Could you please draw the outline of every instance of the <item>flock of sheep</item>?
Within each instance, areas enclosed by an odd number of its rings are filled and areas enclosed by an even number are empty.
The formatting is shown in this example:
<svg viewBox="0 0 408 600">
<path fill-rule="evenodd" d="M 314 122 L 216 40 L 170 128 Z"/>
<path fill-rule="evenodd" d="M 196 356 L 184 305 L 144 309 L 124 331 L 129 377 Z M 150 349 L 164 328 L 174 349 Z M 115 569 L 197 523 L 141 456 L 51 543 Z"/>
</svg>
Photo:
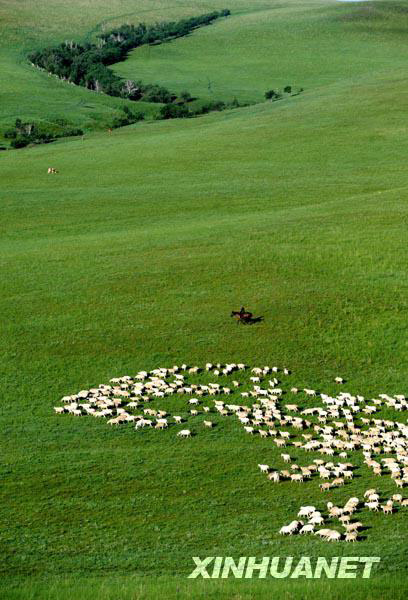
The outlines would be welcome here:
<svg viewBox="0 0 408 600">
<path fill-rule="evenodd" d="M 179 425 L 201 414 L 207 417 L 200 424 L 205 428 L 212 428 L 217 424 L 208 417 L 212 414 L 235 417 L 247 434 L 270 439 L 273 446 L 287 450 L 279 455 L 286 468 L 259 463 L 258 468 L 274 484 L 285 481 L 301 484 L 315 477 L 321 480 L 320 489 L 324 492 L 343 485 L 353 479 L 355 466 L 348 460 L 350 452 L 361 451 L 366 465 L 377 477 L 387 473 L 400 489 L 408 483 L 408 424 L 375 414 L 385 409 L 402 412 L 408 409 L 406 396 L 382 394 L 370 399 L 342 391 L 332 396 L 309 388 L 286 388 L 277 377 L 286 378 L 290 373 L 289 369 L 265 366 L 251 368 L 242 363 L 216 364 L 207 363 L 204 368 L 183 365 L 138 372 L 135 376 L 127 376 L 111 379 L 109 383 L 62 398 L 63 406 L 53 407 L 56 414 L 67 413 L 77 416 L 86 415 L 106 419 L 109 425 L 117 427 L 131 422 L 137 430 L 148 427 L 163 430 Z M 301 507 L 298 516 L 307 517 L 307 522 L 296 520 L 280 529 L 280 534 L 313 533 L 326 540 L 357 541 L 360 523 L 351 521 L 352 512 L 363 507 L 377 512 L 380 508 L 386 514 L 393 512 L 395 502 L 407 507 L 408 500 L 397 493 L 381 507 L 378 492 L 374 489 L 366 491 L 366 502 L 361 504 L 358 498 L 350 498 L 342 509 L 328 502 L 328 518 L 337 517 L 344 528 L 344 535 L 335 530 L 324 528 L 315 531 L 315 527 L 325 523 L 325 517 L 313 507 Z M 182 415 L 150 407 L 150 401 L 167 398 L 174 395 L 185 396 L 186 407 Z M 331 459 L 315 458 L 305 465 L 298 465 L 291 457 L 291 450 L 316 453 Z M 175 434 L 181 438 L 190 438 L 194 433 L 185 426 Z M 339 386 L 345 383 L 340 376 L 333 381 Z M 197 375 L 202 382 L 191 382 Z"/>
<path fill-rule="evenodd" d="M 376 489 L 367 489 L 364 493 L 365 501 L 363 505 L 357 496 L 349 498 L 343 507 L 336 506 L 331 502 L 327 502 L 327 515 L 324 516 L 321 511 L 318 511 L 315 506 L 301 506 L 297 516 L 306 518 L 307 522 L 300 520 L 294 520 L 290 524 L 282 526 L 279 532 L 282 535 L 305 534 L 314 534 L 327 541 L 338 541 L 343 540 L 347 542 L 354 542 L 358 540 L 359 532 L 363 527 L 363 523 L 359 521 L 352 521 L 353 513 L 364 506 L 371 510 L 377 511 L 381 508 L 384 514 L 392 514 L 394 510 L 394 503 L 404 507 L 408 506 L 408 498 L 404 499 L 401 494 L 395 494 L 382 505 L 380 505 L 380 497 Z M 326 524 L 326 520 L 336 519 L 344 529 L 343 533 L 331 528 L 315 528 Z"/>
</svg>

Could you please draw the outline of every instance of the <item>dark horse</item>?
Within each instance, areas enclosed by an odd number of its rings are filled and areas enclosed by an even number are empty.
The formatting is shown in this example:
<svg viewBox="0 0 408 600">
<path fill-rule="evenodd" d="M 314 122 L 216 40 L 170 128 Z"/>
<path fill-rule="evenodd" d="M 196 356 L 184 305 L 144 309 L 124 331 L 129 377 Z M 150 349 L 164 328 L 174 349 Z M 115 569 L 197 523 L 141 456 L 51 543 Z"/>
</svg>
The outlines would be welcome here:
<svg viewBox="0 0 408 600">
<path fill-rule="evenodd" d="M 235 317 L 237 320 L 237 324 L 241 323 L 243 324 L 247 324 L 252 322 L 253 317 L 253 313 L 252 313 L 248 311 L 243 307 L 241 307 L 240 311 L 232 311 L 231 313 L 231 317 Z"/>
</svg>

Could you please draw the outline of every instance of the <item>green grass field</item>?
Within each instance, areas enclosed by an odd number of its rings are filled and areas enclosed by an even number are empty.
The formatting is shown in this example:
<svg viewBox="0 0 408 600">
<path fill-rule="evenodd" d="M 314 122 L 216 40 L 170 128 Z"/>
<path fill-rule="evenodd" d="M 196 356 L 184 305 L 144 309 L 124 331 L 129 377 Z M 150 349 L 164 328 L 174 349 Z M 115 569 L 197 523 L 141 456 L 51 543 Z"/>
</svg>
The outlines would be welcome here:
<svg viewBox="0 0 408 600">
<path fill-rule="evenodd" d="M 389 517 L 366 513 L 367 539 L 356 544 L 328 544 L 311 537 L 282 538 L 277 532 L 303 503 L 340 502 L 374 484 L 387 496 L 397 491 L 389 476 L 376 480 L 364 465 L 352 483 L 323 497 L 314 481 L 297 487 L 286 482 L 273 487 L 258 471 L 257 462 L 277 462 L 280 452 L 266 440 L 246 436 L 234 420 L 221 420 L 212 432 L 201 429 L 201 416 L 191 425 L 199 434 L 190 440 L 177 440 L 174 430 L 135 432 L 132 427 L 110 428 L 99 420 L 55 415 L 52 409 L 63 396 L 139 370 L 182 363 L 243 361 L 251 365 L 287 365 L 293 370 L 292 383 L 334 392 L 333 376 L 345 376 L 348 391 L 367 395 L 407 392 L 408 331 L 407 260 L 408 193 L 406 99 L 408 0 L 343 4 L 333 0 L 245 0 L 200 2 L 131 0 L 53 2 L 8 0 L 0 7 L 1 44 L 5 59 L 0 71 L 0 123 L 6 127 L 17 117 L 43 119 L 60 116 L 89 127 L 85 139 L 66 139 L 47 145 L 1 153 L 1 392 L 2 437 L 0 502 L 1 598 L 9 599 L 264 598 L 360 598 L 376 600 L 406 597 L 407 508 Z M 30 49 L 66 39 L 92 37 L 103 27 L 130 21 L 178 18 L 224 7 L 232 9 L 231 17 L 174 42 L 135 51 L 116 71 L 203 97 L 256 101 L 256 105 L 192 119 L 142 123 L 108 133 L 97 131 L 121 101 L 62 83 L 28 66 L 23 58 Z M 382 556 L 372 579 L 320 581 L 188 580 L 193 556 L 304 556 Z M 303 94 L 273 103 L 262 102 L 264 90 L 288 84 L 305 87 Z M 265 319 L 261 324 L 238 328 L 228 314 L 243 304 Z M 60 170 L 57 176 L 46 176 L 50 164 Z"/>
</svg>

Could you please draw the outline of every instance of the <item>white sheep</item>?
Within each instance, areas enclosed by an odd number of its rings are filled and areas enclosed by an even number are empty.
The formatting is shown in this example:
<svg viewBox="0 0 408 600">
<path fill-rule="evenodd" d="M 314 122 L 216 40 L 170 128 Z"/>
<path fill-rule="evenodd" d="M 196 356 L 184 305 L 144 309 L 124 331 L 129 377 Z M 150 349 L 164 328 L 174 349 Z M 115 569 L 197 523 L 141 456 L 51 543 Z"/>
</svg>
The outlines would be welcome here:
<svg viewBox="0 0 408 600">
<path fill-rule="evenodd" d="M 317 510 L 316 509 L 314 506 L 301 506 L 299 510 L 298 515 L 300 517 L 305 516 L 307 517 Z"/>
<path fill-rule="evenodd" d="M 346 532 L 348 533 L 355 532 L 360 528 L 363 526 L 361 522 L 352 522 L 354 523 L 349 523 L 345 525 Z"/>
<path fill-rule="evenodd" d="M 388 501 L 385 505 L 382 506 L 383 513 L 386 514 L 392 514 L 393 512 L 393 503 L 392 501 Z"/>
<path fill-rule="evenodd" d="M 318 516 L 314 516 L 309 519 L 309 524 L 314 525 L 321 525 L 324 523 L 324 519 L 322 516 L 316 515 Z"/>
<path fill-rule="evenodd" d="M 280 529 L 279 533 L 285 535 L 291 535 L 297 531 L 302 525 L 303 527 L 303 521 L 292 521 L 289 525 L 285 526 L 284 526 Z"/>
<path fill-rule="evenodd" d="M 314 533 L 314 525 L 309 523 L 300 528 L 299 534 Z"/>
<path fill-rule="evenodd" d="M 185 438 L 190 437 L 191 437 L 191 431 L 188 429 L 182 429 L 184 430 L 180 430 L 177 434 L 177 436 Z"/>
<path fill-rule="evenodd" d="M 379 503 L 377 502 L 366 502 L 365 505 L 370 511 L 375 511 L 376 513 L 379 509 Z"/>
</svg>

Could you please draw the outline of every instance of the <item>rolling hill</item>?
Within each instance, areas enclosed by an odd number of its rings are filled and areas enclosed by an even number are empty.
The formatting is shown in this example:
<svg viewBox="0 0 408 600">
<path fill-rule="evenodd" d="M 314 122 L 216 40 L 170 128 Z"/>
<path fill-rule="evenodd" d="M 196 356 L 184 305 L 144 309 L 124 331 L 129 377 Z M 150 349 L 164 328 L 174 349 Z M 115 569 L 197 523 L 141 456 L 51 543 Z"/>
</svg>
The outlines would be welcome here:
<svg viewBox="0 0 408 600">
<path fill-rule="evenodd" d="M 333 545 L 309 537 L 283 538 L 277 533 L 303 502 L 343 501 L 375 484 L 388 497 L 397 490 L 389 478 L 375 479 L 361 461 L 354 482 L 323 497 L 314 481 L 296 488 L 288 482 L 275 487 L 259 475 L 257 463 L 279 463 L 279 453 L 269 440 L 246 436 L 234 421 L 218 418 L 215 430 L 203 431 L 201 414 L 191 426 L 198 434 L 190 440 L 178 440 L 173 429 L 162 432 L 108 427 L 98 420 L 53 414 L 61 397 L 106 382 L 113 377 L 162 366 L 240 361 L 253 365 L 289 366 L 295 384 L 335 393 L 334 376 L 345 376 L 348 391 L 368 396 L 406 393 L 407 341 L 407 244 L 408 200 L 406 97 L 408 1 L 342 3 L 331 0 L 237 0 L 233 3 L 131 0 L 52 2 L 6 0 L 0 9 L 4 63 L 0 76 L 0 126 L 3 132 L 17 117 L 47 121 L 61 116 L 86 129 L 86 136 L 1 153 L 2 372 L 1 571 L 0 598 L 266 598 L 274 590 L 284 598 L 372 598 L 403 598 L 406 594 L 407 530 L 406 508 L 389 517 L 367 514 L 368 538 L 354 545 Z M 30 50 L 70 39 L 92 39 L 104 28 L 127 22 L 166 20 L 199 14 L 214 9 L 231 8 L 232 16 L 181 39 L 135 50 L 128 60 L 115 66 L 116 73 L 208 98 L 251 102 L 250 106 L 191 119 L 151 120 L 107 133 L 103 128 L 124 101 L 69 85 L 32 68 L 24 59 Z M 272 581 L 188 580 L 193 556 L 382 556 L 372 580 Z M 239 328 L 228 315 L 243 304 L 264 317 L 263 323 Z M 304 87 L 304 93 L 265 103 L 264 91 L 289 85 Z M 58 168 L 58 175 L 47 176 L 49 165 Z M 404 414 L 386 416 L 406 421 Z"/>
</svg>

